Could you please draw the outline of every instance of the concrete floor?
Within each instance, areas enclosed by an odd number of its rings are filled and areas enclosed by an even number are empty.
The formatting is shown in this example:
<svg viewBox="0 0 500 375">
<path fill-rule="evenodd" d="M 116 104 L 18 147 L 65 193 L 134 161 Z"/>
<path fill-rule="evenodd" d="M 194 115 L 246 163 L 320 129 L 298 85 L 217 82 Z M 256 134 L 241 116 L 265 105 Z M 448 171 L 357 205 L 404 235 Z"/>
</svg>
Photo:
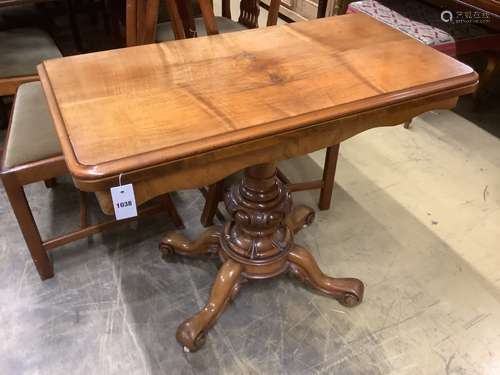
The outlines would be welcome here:
<svg viewBox="0 0 500 375">
<path fill-rule="evenodd" d="M 156 248 L 163 233 L 174 228 L 162 214 L 64 247 L 53 253 L 56 277 L 43 283 L 39 280 L 1 185 L 0 196 L 0 375 L 8 374 L 341 374 L 500 374 L 500 113 L 498 89 L 480 112 L 472 112 L 469 98 L 462 100 L 457 110 L 431 112 L 416 118 L 410 131 L 399 127 L 373 129 L 342 143 L 332 210 L 317 213 L 317 221 L 298 235 L 297 242 L 311 249 L 324 271 L 334 276 L 359 276 L 366 284 L 365 302 L 353 309 L 344 308 L 332 299 L 313 293 L 289 277 L 247 284 L 210 333 L 205 347 L 197 353 L 185 354 L 175 340 L 176 326 L 203 306 L 218 266 L 213 261 L 177 258 L 166 264 Z M 69 178 L 50 191 L 42 183 L 28 186 L 27 193 L 44 238 L 78 226 L 77 197 Z M 200 231 L 199 218 L 203 201 L 198 191 L 181 191 L 174 198 L 187 227 L 185 232 L 193 237 Z M 320 176 L 323 151 L 282 164 L 287 174 L 296 180 Z M 294 201 L 315 206 L 317 191 L 294 194 Z M 101 216 L 95 204 L 91 207 L 94 220 Z"/>
</svg>

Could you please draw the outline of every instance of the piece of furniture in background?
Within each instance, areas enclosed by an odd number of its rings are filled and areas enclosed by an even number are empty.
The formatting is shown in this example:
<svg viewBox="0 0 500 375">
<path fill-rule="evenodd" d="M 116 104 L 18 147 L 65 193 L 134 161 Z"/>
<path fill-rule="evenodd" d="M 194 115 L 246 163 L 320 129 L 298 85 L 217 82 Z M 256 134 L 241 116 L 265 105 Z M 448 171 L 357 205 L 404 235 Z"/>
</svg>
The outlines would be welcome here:
<svg viewBox="0 0 500 375">
<path fill-rule="evenodd" d="M 144 44 L 144 35 L 143 35 L 145 31 L 144 26 L 148 1 L 149 0 L 125 0 L 126 11 L 125 20 L 125 43 L 127 47 L 139 45 Z"/>
<path fill-rule="evenodd" d="M 96 24 L 98 19 L 98 14 L 102 15 L 103 24 L 107 33 L 109 34 L 111 28 L 110 24 L 111 14 L 108 9 L 107 0 L 65 0 L 66 6 L 65 12 L 66 12 L 69 18 L 69 22 L 77 52 L 89 51 L 89 47 L 84 45 L 82 38 L 78 20 L 79 13 L 86 13 L 88 16 L 91 23 Z"/>
<path fill-rule="evenodd" d="M 323 5 L 322 2 L 327 0 L 282 0 L 279 9 L 280 16 L 288 20 L 293 21 L 301 21 L 313 19 L 317 18 L 317 14 L 319 10 Z M 264 4 L 265 6 L 269 6 L 272 0 L 260 0 L 261 4 Z"/>
<path fill-rule="evenodd" d="M 200 36 L 212 35 L 218 33 L 226 33 L 245 30 L 258 27 L 258 17 L 260 12 L 260 8 L 257 1 L 253 0 L 242 0 L 240 3 L 240 13 L 236 21 L 232 20 L 230 0 L 222 0 L 222 17 L 215 17 L 215 24 L 211 25 L 206 25 L 203 17 L 198 16 L 192 7 L 186 6 L 185 2 L 173 0 L 167 0 L 166 2 L 172 21 L 158 24 L 156 32 L 156 42 Z M 197 0 L 191 3 L 198 4 Z M 200 11 L 203 12 L 203 8 L 201 7 Z"/>
<path fill-rule="evenodd" d="M 164 0 L 126 0 L 125 21 L 125 42 L 126 46 L 133 46 L 153 43 L 155 40 L 156 30 L 158 22 L 162 23 L 170 21 L 170 12 L 167 10 L 168 6 L 168 2 Z M 190 9 L 183 6 L 185 0 L 177 0 L 181 9 Z M 195 8 L 197 5 L 197 0 L 189 0 Z M 194 15 L 199 15 L 199 9 L 195 9 Z"/>
<path fill-rule="evenodd" d="M 63 8 L 63 12 L 68 15 L 73 37 L 77 50 L 81 50 L 81 40 L 74 7 L 75 0 L 0 0 L 0 15 L 4 14 L 2 19 L 3 27 L 0 31 L 0 97 L 13 95 L 20 84 L 38 79 L 35 67 L 43 60 L 61 57 L 61 53 L 52 37 L 48 34 L 48 30 L 32 27 L 17 27 L 10 29 L 6 28 L 16 21 L 16 16 L 8 13 L 10 8 L 16 13 L 23 13 L 23 7 L 27 7 L 26 11 L 33 15 L 39 13 L 39 18 L 49 18 L 48 13 L 44 11 L 45 7 Z M 47 25 L 51 24 L 51 20 L 34 20 L 41 24 Z M 98 0 L 98 3 L 104 3 L 106 0 Z"/>
<path fill-rule="evenodd" d="M 45 13 L 61 16 L 63 15 L 68 17 L 71 30 L 77 53 L 86 52 L 92 52 L 98 50 L 123 47 L 125 45 L 121 25 L 125 14 L 125 10 L 126 3 L 122 0 L 59 0 L 65 6 L 51 6 Z M 91 40 L 82 37 L 82 33 L 87 37 L 89 29 L 97 29 L 104 34 L 102 38 Z M 48 3 L 47 7 L 52 4 Z M 72 50 L 71 54 L 74 54 Z"/>
<path fill-rule="evenodd" d="M 40 10 L 40 4 L 33 3 L 28 3 L 21 5 L 17 5 L 7 6 L 0 1 L 0 30 L 6 30 L 21 27 L 34 27 L 49 30 L 51 27 L 51 22 L 44 17 L 41 17 Z"/>
<path fill-rule="evenodd" d="M 17 89 L 21 84 L 39 79 L 36 70 L 36 66 L 44 60 L 54 58 L 61 57 L 62 55 L 50 36 L 43 30 L 35 28 L 15 28 L 17 29 L 5 30 L 0 31 L 0 116 L 2 121 L 2 125 L 6 126 L 7 122 L 9 106 L 4 103 L 5 97 L 14 95 Z M 0 144 L 0 152 L 3 150 Z"/>
<path fill-rule="evenodd" d="M 319 0 L 318 5 L 317 18 L 323 18 L 328 16 L 332 16 L 336 15 L 345 14 L 346 9 L 343 9 L 344 5 L 347 9 L 347 5 L 345 0 Z"/>
<path fill-rule="evenodd" d="M 137 12 L 130 11 L 130 25 L 134 24 L 133 18 L 135 13 L 137 30 L 131 30 L 130 35 L 136 34 L 136 44 L 143 44 L 178 39 L 182 39 L 197 36 L 210 35 L 221 32 L 239 31 L 258 27 L 258 16 L 260 12 L 259 2 L 255 0 L 242 0 L 240 4 L 240 14 L 237 22 L 231 19 L 230 0 L 222 0 L 222 17 L 216 17 L 215 24 L 207 27 L 211 29 L 207 32 L 207 28 L 203 18 L 199 16 L 204 2 L 196 0 L 187 1 L 181 0 L 164 0 L 170 20 L 158 23 L 158 19 L 160 0 L 129 0 L 131 6 L 136 6 Z M 273 19 L 268 18 L 268 25 L 277 24 L 277 10 L 269 9 Z M 212 9 L 212 5 L 207 3 L 207 7 Z M 130 37 L 131 41 L 135 38 Z"/>
<path fill-rule="evenodd" d="M 478 88 L 474 95 L 477 106 L 494 76 L 500 71 L 500 3 L 495 4 L 490 1 L 476 1 L 475 4 L 481 4 L 485 7 L 489 5 L 488 10 L 482 9 L 469 9 L 462 3 L 460 8 L 458 2 L 449 0 L 432 1 L 414 0 L 401 1 L 397 0 L 362 0 L 364 1 L 343 2 L 342 8 L 347 7 L 347 13 L 364 13 L 418 40 L 423 43 L 451 56 L 456 57 L 476 53 L 484 54 L 487 60 L 486 67 L 480 74 L 480 79 Z M 443 6 L 452 9 L 450 21 L 446 22 L 442 19 Z M 439 8 L 431 4 L 440 4 Z M 404 127 L 409 128 L 409 122 Z"/>
<path fill-rule="evenodd" d="M 335 3 L 336 15 L 341 15 L 346 14 L 348 6 L 351 2 L 352 2 L 357 0 L 335 0 L 336 4 Z"/>
<path fill-rule="evenodd" d="M 476 52 L 489 51 L 500 51 L 500 32 L 483 27 L 482 20 L 487 27 L 489 18 L 483 19 L 478 15 L 477 19 L 472 18 L 468 19 L 464 16 L 463 20 L 468 22 L 459 22 L 456 15 L 448 23 L 442 19 L 441 9 L 418 0 L 399 1 L 395 0 L 363 0 L 349 3 L 347 13 L 363 13 L 400 31 L 435 49 L 454 57 Z"/>
<path fill-rule="evenodd" d="M 46 240 L 42 240 L 24 191 L 24 186 L 36 182 L 45 181 L 48 187 L 52 187 L 55 179 L 68 173 L 64 159 L 61 154 L 60 146 L 47 105 L 46 99 L 41 88 L 40 82 L 30 82 L 20 86 L 17 92 L 12 113 L 1 164 L 1 178 L 8 198 L 27 246 L 37 270 L 42 280 L 49 278 L 54 275 L 53 266 L 47 254 L 57 247 L 88 236 L 133 219 L 118 221 L 112 219 L 98 224 L 89 224 L 87 212 L 87 193 L 80 192 L 80 229 Z M 139 211 L 140 215 L 159 213 L 165 209 L 177 228 L 183 228 L 183 223 L 177 212 L 169 194 L 161 196 L 161 202 Z"/>
<path fill-rule="evenodd" d="M 33 10 L 38 14 L 37 21 L 39 25 L 46 25 L 46 31 L 54 27 L 54 22 L 49 18 L 50 13 L 47 8 L 52 7 L 59 10 L 63 14 L 68 17 L 70 27 L 73 40 L 77 51 L 81 52 L 83 50 L 80 30 L 78 26 L 77 15 L 75 9 L 75 5 L 83 3 L 82 1 L 70 0 L 0 0 L 0 15 L 4 14 L 4 23 L 9 24 L 9 18 L 12 18 L 11 23 L 23 18 L 22 12 L 33 12 Z M 13 11 L 19 15 L 10 14 L 10 8 L 14 8 Z M 107 0 L 97 0 L 103 2 Z M 18 25 L 13 26 L 18 28 Z"/>
<path fill-rule="evenodd" d="M 58 48 L 48 34 L 42 30 L 29 28 L 21 28 L 3 31 L 0 31 L 0 96 L 7 96 L 14 95 L 20 84 L 27 82 L 37 80 L 36 66 L 44 60 L 62 56 Z"/>
</svg>

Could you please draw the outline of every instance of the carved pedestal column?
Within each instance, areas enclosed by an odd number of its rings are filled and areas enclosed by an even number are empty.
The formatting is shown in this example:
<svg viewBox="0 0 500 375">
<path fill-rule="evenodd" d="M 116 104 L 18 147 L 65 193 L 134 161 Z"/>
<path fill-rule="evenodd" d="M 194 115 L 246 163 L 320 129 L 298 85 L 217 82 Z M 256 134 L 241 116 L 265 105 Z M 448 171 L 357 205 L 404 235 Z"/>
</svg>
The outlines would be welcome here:
<svg viewBox="0 0 500 375">
<path fill-rule="evenodd" d="M 314 220 L 314 210 L 304 206 L 298 206 L 292 210 L 292 199 L 284 184 L 277 178 L 275 164 L 262 164 L 246 169 L 242 181 L 232 187 L 225 197 L 226 207 L 233 219 L 222 227 L 210 227 L 195 241 L 189 241 L 177 233 L 168 233 L 159 246 L 165 257 L 175 253 L 190 256 L 216 252 L 224 263 L 216 277 L 206 306 L 197 314 L 180 325 L 177 332 L 177 338 L 187 351 L 197 350 L 203 343 L 208 329 L 214 324 L 228 302 L 236 296 L 242 282 L 248 279 L 260 279 L 273 277 L 289 271 L 314 288 L 333 297 L 345 306 L 355 306 L 361 302 L 363 294 L 363 285 L 360 280 L 351 278 L 331 278 L 322 273 L 311 254 L 306 250 L 294 244 L 293 235 Z"/>
<path fill-rule="evenodd" d="M 220 243 L 221 247 L 219 254 L 222 260 L 231 259 L 243 265 L 242 275 L 247 278 L 265 278 L 275 276 L 287 270 L 287 255 L 293 246 L 293 232 L 287 225 L 285 220 L 291 211 L 292 199 L 282 182 L 275 178 L 276 169 L 274 165 L 267 164 L 248 168 L 239 184 L 233 185 L 225 197 L 225 206 L 234 220 L 225 224 Z"/>
</svg>

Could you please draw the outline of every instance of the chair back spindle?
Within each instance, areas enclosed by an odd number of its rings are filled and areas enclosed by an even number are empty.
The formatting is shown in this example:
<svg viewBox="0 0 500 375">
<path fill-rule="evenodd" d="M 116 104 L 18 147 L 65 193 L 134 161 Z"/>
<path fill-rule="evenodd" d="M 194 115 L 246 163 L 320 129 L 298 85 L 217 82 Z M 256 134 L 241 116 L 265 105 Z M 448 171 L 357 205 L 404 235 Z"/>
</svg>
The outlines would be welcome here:
<svg viewBox="0 0 500 375">
<path fill-rule="evenodd" d="M 137 27 L 131 35 L 128 45 L 136 45 L 152 43 L 156 40 L 156 31 L 159 13 L 160 0 L 135 0 L 136 12 L 132 11 L 128 12 L 129 19 L 132 23 L 135 17 Z M 191 2 L 186 0 L 164 0 L 168 12 L 170 17 L 171 27 L 175 39 L 183 39 L 197 36 L 196 25 Z M 260 10 L 259 0 L 240 0 L 240 14 L 238 19 L 238 23 L 247 28 L 259 28 L 258 21 Z M 219 34 L 220 30 L 215 17 L 212 0 L 197 0 L 200 9 L 207 35 L 212 35 Z M 272 26 L 277 24 L 279 10 L 280 4 L 280 0 L 271 0 L 268 11 L 267 26 Z M 222 15 L 224 18 L 231 19 L 231 0 L 222 0 Z"/>
<path fill-rule="evenodd" d="M 237 22 L 248 28 L 259 28 L 258 21 L 260 11 L 259 0 L 241 0 L 240 5 L 240 15 Z M 207 32 L 207 35 L 219 34 L 219 30 L 215 18 L 212 2 L 211 0 L 198 0 Z M 280 0 L 271 0 L 268 11 L 267 26 L 272 26 L 277 24 L 278 14 L 279 14 Z M 230 0 L 222 0 L 222 15 L 227 18 L 231 18 L 230 4 Z M 183 22 L 181 18 L 179 22 Z"/>
<path fill-rule="evenodd" d="M 240 5 L 240 14 L 238 22 L 248 28 L 258 28 L 258 18 L 260 11 L 259 0 L 241 0 Z"/>
<path fill-rule="evenodd" d="M 177 0 L 165 0 L 166 5 L 168 13 L 169 13 L 175 38 L 176 39 L 185 39 L 186 35 L 184 27 L 184 23 L 181 16 L 179 9 Z M 153 22 L 157 22 L 157 18 L 156 20 Z"/>
<path fill-rule="evenodd" d="M 215 20 L 215 17 L 211 0 L 198 0 L 203 19 L 206 29 L 208 35 L 212 35 L 219 34 L 218 26 Z"/>
</svg>

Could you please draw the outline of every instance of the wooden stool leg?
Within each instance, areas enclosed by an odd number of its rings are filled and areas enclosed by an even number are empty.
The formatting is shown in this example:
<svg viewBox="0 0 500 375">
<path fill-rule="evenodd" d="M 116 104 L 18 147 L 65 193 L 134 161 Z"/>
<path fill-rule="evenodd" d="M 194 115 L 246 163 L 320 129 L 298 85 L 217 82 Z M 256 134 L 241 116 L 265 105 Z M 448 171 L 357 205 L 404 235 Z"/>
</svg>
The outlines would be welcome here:
<svg viewBox="0 0 500 375">
<path fill-rule="evenodd" d="M 110 35 L 111 31 L 111 23 L 110 18 L 111 20 L 109 9 L 107 2 L 107 0 L 101 0 L 98 6 L 99 6 L 99 11 L 101 12 L 102 20 L 106 34 Z"/>
<path fill-rule="evenodd" d="M 23 187 L 17 183 L 15 176 L 8 176 L 4 175 L 2 179 L 8 197 L 22 233 L 32 257 L 33 261 L 41 279 L 44 280 L 54 276 L 53 266 L 43 246 L 40 234 L 37 227 L 27 200 L 25 194 Z"/>
<path fill-rule="evenodd" d="M 202 214 L 200 219 L 201 223 L 204 227 L 208 227 L 213 225 L 213 221 L 214 217 L 217 213 L 218 203 L 223 200 L 224 180 L 222 180 L 214 184 L 210 185 L 207 192 L 206 196 L 206 200 Z"/>
<path fill-rule="evenodd" d="M 88 204 L 87 193 L 79 190 L 79 195 L 80 215 L 80 226 L 82 229 L 88 227 L 88 218 L 87 220 L 88 214 Z"/>
<path fill-rule="evenodd" d="M 336 169 L 339 151 L 340 144 L 328 147 L 326 153 L 322 179 L 323 183 L 320 193 L 320 197 L 318 206 L 320 210 L 327 210 L 330 208 L 333 190 Z"/>
<path fill-rule="evenodd" d="M 488 55 L 487 65 L 483 72 L 481 73 L 477 88 L 473 95 L 474 103 L 476 110 L 480 104 L 480 100 L 489 84 L 500 69 L 500 53 L 490 52 Z"/>
<path fill-rule="evenodd" d="M 176 209 L 175 205 L 171 197 L 170 193 L 166 193 L 162 198 L 165 205 L 167 211 L 169 215 L 177 229 L 184 229 L 185 227 L 182 219 L 178 213 Z"/>
<path fill-rule="evenodd" d="M 54 188 L 57 184 L 57 179 L 55 178 L 49 178 L 51 179 L 44 180 L 44 185 L 45 183 L 46 188 L 51 189 L 49 188 Z"/>
<path fill-rule="evenodd" d="M 3 100 L 0 96 L 0 128 L 7 128 L 9 113 L 7 106 L 3 101 Z"/>
<path fill-rule="evenodd" d="M 77 17 L 77 13 L 76 15 L 77 10 L 75 6 L 74 0 L 67 0 L 67 8 L 71 31 L 74 43 L 76 48 L 78 52 L 82 52 L 83 50 L 82 41 L 78 24 Z"/>
</svg>

